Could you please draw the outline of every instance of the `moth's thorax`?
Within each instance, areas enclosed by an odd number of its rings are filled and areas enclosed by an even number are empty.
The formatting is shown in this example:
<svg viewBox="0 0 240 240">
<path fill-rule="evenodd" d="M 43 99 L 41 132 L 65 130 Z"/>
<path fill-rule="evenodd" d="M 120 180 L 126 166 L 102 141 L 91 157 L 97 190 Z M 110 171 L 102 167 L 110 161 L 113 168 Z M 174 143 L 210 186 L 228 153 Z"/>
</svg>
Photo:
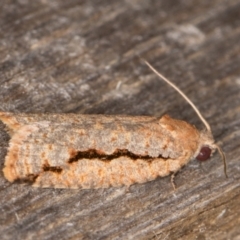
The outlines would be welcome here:
<svg viewBox="0 0 240 240">
<path fill-rule="evenodd" d="M 174 151 L 177 152 L 186 152 L 191 159 L 195 159 L 199 154 L 204 147 L 210 149 L 210 156 L 216 149 L 216 145 L 214 144 L 214 140 L 212 135 L 211 132 L 205 130 L 201 131 L 200 131 L 193 125 L 181 120 L 174 119 L 167 115 L 164 115 L 159 121 L 172 136 L 177 140 L 174 145 Z"/>
<path fill-rule="evenodd" d="M 187 152 L 191 159 L 192 158 L 193 158 L 198 148 L 201 136 L 201 134 L 196 128 L 196 127 L 184 121 L 180 120 L 174 119 L 167 115 L 164 115 L 160 120 L 160 124 L 161 124 L 165 127 L 168 132 L 172 134 L 173 138 L 178 140 L 175 141 L 173 150 L 180 153 L 181 152 Z"/>
</svg>

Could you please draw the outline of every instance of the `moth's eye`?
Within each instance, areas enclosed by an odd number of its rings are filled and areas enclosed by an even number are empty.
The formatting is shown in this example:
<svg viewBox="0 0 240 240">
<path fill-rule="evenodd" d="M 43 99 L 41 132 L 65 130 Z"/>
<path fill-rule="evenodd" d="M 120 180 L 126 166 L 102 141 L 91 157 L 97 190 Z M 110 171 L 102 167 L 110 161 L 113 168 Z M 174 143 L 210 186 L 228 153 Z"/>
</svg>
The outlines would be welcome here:
<svg viewBox="0 0 240 240">
<path fill-rule="evenodd" d="M 199 153 L 196 158 L 197 160 L 204 161 L 208 159 L 211 155 L 211 149 L 207 146 L 203 146 L 205 147 L 202 147 Z"/>
</svg>

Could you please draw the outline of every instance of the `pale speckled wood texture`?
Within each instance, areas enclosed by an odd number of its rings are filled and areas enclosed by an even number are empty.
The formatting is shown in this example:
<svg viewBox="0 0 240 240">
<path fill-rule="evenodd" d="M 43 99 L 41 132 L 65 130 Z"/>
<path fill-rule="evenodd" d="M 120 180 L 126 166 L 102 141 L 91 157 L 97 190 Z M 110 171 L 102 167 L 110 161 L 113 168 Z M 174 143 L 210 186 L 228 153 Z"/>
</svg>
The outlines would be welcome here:
<svg viewBox="0 0 240 240">
<path fill-rule="evenodd" d="M 121 1 L 99 0 L 92 1 L 74 0 L 1 0 L 0 5 L 0 112 L 25 113 L 63 113 L 150 116 L 158 119 L 166 113 L 175 119 L 182 119 L 202 131 L 203 125 L 188 104 L 172 89 L 156 77 L 139 58 L 138 55 L 150 62 L 155 68 L 172 81 L 195 103 L 211 126 L 214 138 L 226 154 L 228 166 L 228 180 L 224 175 L 221 157 L 216 152 L 209 160 L 202 163 L 192 160 L 174 178 L 177 189 L 173 190 L 169 176 L 140 184 L 134 184 L 126 191 L 125 187 L 98 189 L 59 189 L 35 188 L 29 185 L 11 183 L 4 178 L 4 173 L 0 170 L 0 240 L 18 239 L 135 239 L 196 240 L 229 239 L 238 240 L 240 235 L 240 166 L 239 162 L 240 150 L 239 140 L 240 130 L 240 76 L 240 0 L 181 0 L 135 0 Z M 0 121 L 0 165 L 3 170 L 10 139 L 3 123 Z M 52 170 L 49 166 L 45 166 L 45 170 Z"/>
</svg>

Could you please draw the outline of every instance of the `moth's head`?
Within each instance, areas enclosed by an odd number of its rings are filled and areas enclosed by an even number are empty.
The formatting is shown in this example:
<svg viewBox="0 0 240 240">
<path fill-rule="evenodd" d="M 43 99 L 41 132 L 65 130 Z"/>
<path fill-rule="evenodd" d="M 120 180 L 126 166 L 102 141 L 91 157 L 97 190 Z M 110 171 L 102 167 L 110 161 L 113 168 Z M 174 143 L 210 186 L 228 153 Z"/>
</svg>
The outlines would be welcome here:
<svg viewBox="0 0 240 240">
<path fill-rule="evenodd" d="M 214 143 L 214 140 L 211 132 L 209 131 L 203 131 L 205 132 L 201 132 L 201 136 L 200 138 L 201 140 L 199 146 L 200 144 L 200 146 L 196 154 L 195 153 L 195 158 L 200 161 L 205 161 L 209 159 L 214 151 L 217 149 L 221 156 L 223 161 L 224 167 L 224 172 L 226 177 L 227 177 L 227 173 L 226 158 L 224 153 L 222 149 L 218 145 Z"/>
<path fill-rule="evenodd" d="M 200 161 L 204 161 L 208 160 L 211 156 L 212 152 L 212 148 L 210 148 L 210 147 L 206 145 L 207 146 L 203 146 L 201 147 L 199 152 L 197 156 L 196 155 L 196 159 Z"/>
<path fill-rule="evenodd" d="M 200 161 L 204 161 L 208 160 L 211 156 L 214 151 L 215 153 L 216 147 L 216 143 L 215 145 L 213 137 L 211 133 L 212 132 L 207 131 L 203 131 L 202 133 L 201 131 L 200 138 L 199 147 L 195 155 L 195 158 Z"/>
<path fill-rule="evenodd" d="M 194 104 L 179 88 L 160 73 L 154 68 L 146 61 L 145 60 L 146 65 L 158 76 L 176 90 L 191 106 L 197 114 L 205 126 L 206 127 L 206 131 L 201 134 L 202 135 L 202 139 L 199 143 L 199 148 L 196 152 L 194 156 L 197 159 L 201 161 L 205 161 L 205 160 L 209 159 L 213 152 L 217 149 L 222 157 L 223 162 L 224 164 L 224 168 L 225 174 L 227 177 L 226 170 L 226 164 L 224 152 L 222 150 L 218 145 L 214 143 L 214 140 L 211 131 L 211 127 Z"/>
</svg>

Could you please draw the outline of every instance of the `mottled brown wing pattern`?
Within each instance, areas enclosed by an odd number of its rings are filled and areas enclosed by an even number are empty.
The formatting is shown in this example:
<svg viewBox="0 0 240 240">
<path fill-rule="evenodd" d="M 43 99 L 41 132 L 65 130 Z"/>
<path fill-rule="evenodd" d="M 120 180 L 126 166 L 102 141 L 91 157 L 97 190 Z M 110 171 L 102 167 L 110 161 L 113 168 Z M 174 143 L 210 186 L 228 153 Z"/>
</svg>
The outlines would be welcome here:
<svg viewBox="0 0 240 240">
<path fill-rule="evenodd" d="M 173 119 L 166 115 L 159 119 L 152 117 L 110 116 L 98 115 L 63 114 L 22 114 L 0 113 L 0 118 L 7 126 L 12 137 L 9 144 L 8 153 L 5 160 L 4 175 L 10 181 L 23 180 L 32 182 L 34 186 L 47 187 L 70 188 L 101 188 L 115 186 L 130 185 L 136 183 L 141 183 L 152 180 L 159 176 L 162 177 L 178 171 L 184 165 L 197 154 L 206 137 L 193 126 L 183 121 Z"/>
</svg>

